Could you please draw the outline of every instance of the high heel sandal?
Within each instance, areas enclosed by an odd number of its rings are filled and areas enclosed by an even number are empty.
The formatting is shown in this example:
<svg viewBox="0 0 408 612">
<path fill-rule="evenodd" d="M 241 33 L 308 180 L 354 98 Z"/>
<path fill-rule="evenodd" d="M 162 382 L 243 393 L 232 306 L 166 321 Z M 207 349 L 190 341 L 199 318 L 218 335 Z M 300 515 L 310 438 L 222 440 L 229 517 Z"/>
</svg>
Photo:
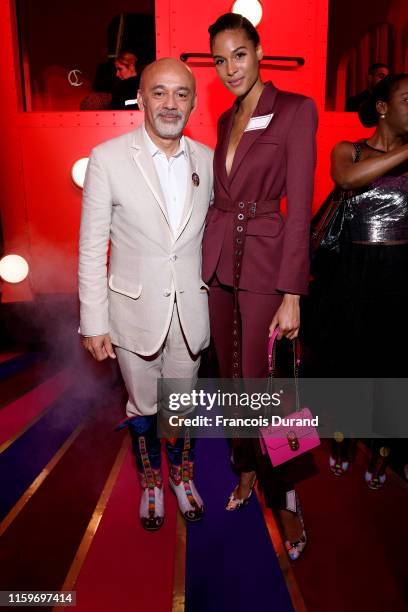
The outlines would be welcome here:
<svg viewBox="0 0 408 612">
<path fill-rule="evenodd" d="M 375 475 L 367 470 L 365 473 L 365 481 L 366 481 L 369 488 L 373 490 L 377 490 L 381 488 L 385 483 L 386 479 L 386 475 L 384 474 L 381 475 L 377 474 Z"/>
<path fill-rule="evenodd" d="M 329 460 L 330 471 L 336 476 L 342 476 L 347 471 L 349 466 L 349 462 L 347 457 L 348 447 L 344 439 L 344 436 L 342 432 L 335 432 L 333 437 L 332 444 L 331 454 Z"/>
<path fill-rule="evenodd" d="M 257 475 L 255 475 L 250 486 L 250 490 L 248 496 L 245 498 L 237 498 L 235 494 L 239 486 L 238 484 L 230 495 L 228 499 L 227 504 L 225 510 L 230 511 L 239 510 L 243 508 L 248 504 L 250 499 L 257 479 Z"/>
<path fill-rule="evenodd" d="M 336 476 L 342 476 L 347 471 L 349 466 L 349 462 L 347 461 L 339 461 L 334 458 L 330 455 L 329 461 L 330 471 Z"/>
<path fill-rule="evenodd" d="M 298 559 L 302 553 L 307 543 L 307 536 L 305 528 L 304 521 L 299 499 L 298 494 L 293 491 L 294 495 L 295 507 L 295 511 L 292 504 L 290 508 L 288 503 L 286 509 L 298 517 L 301 524 L 302 530 L 302 534 L 299 539 L 293 541 L 285 540 L 285 547 L 289 557 L 293 561 Z"/>
<path fill-rule="evenodd" d="M 364 477 L 367 484 L 370 489 L 375 490 L 382 488 L 386 481 L 386 476 L 385 471 L 389 461 L 390 449 L 386 446 L 382 446 L 379 450 L 378 454 L 373 456 Z"/>
</svg>

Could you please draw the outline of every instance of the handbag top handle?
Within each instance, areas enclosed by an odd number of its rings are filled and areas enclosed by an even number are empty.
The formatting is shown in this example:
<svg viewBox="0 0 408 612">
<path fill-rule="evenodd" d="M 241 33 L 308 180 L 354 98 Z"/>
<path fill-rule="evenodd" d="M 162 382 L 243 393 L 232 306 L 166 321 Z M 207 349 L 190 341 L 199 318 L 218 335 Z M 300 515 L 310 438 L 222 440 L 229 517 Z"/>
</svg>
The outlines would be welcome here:
<svg viewBox="0 0 408 612">
<path fill-rule="evenodd" d="M 281 330 L 278 325 L 274 330 L 269 338 L 268 345 L 268 368 L 269 374 L 272 374 L 274 369 L 274 346 L 278 336 Z M 301 361 L 300 356 L 300 347 L 298 339 L 292 340 L 293 347 L 294 363 L 295 375 L 297 375 L 298 369 Z"/>
</svg>

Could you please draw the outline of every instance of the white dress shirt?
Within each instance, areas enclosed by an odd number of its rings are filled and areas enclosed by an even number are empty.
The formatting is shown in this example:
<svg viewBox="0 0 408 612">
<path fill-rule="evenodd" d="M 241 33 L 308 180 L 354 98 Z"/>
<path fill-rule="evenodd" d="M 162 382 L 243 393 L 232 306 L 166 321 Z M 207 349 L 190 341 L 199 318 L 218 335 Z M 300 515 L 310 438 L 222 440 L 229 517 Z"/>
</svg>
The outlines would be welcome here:
<svg viewBox="0 0 408 612">
<path fill-rule="evenodd" d="M 175 235 L 181 223 L 185 203 L 187 183 L 188 163 L 188 155 L 184 136 L 181 137 L 178 151 L 168 159 L 165 153 L 159 149 L 149 136 L 144 126 L 143 131 L 146 144 L 152 157 L 157 174 L 159 178 L 166 205 L 171 228 Z"/>
</svg>

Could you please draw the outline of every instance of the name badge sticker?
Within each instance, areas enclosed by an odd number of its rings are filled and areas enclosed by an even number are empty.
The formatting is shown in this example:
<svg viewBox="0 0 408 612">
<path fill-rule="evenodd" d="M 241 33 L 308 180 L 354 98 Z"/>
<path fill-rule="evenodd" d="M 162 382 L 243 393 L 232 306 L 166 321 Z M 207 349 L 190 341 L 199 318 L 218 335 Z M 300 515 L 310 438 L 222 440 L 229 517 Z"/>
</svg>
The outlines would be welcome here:
<svg viewBox="0 0 408 612">
<path fill-rule="evenodd" d="M 268 126 L 274 115 L 274 113 L 269 114 L 261 116 L 253 117 L 250 119 L 244 131 L 246 132 L 255 130 L 264 129 Z"/>
</svg>

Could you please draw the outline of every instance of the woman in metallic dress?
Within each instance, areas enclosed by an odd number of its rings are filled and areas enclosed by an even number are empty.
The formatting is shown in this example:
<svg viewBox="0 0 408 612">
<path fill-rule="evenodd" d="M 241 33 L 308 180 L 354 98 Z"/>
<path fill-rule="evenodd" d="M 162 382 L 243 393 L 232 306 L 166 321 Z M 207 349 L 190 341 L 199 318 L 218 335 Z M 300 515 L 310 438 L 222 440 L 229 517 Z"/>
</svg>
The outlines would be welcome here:
<svg viewBox="0 0 408 612">
<path fill-rule="evenodd" d="M 394 437 L 403 408 L 395 392 L 392 400 L 381 379 L 408 376 L 408 365 L 406 354 L 408 335 L 406 320 L 408 308 L 408 74 L 386 76 L 375 88 L 369 100 L 360 108 L 359 117 L 365 127 L 375 126 L 375 132 L 368 138 L 355 142 L 341 141 L 332 150 L 331 167 L 332 177 L 339 188 L 353 194 L 347 198 L 345 232 L 341 252 L 339 267 L 332 279 L 331 290 L 325 309 L 325 320 L 321 328 L 325 330 L 326 337 L 321 344 L 325 349 L 322 361 L 326 364 L 326 373 L 336 376 L 375 378 L 373 414 L 375 431 Z M 389 443 L 371 442 L 373 455 L 365 476 L 368 486 L 374 490 L 384 485 Z M 342 475 L 348 468 L 349 456 L 343 443 L 342 451 L 330 459 L 331 470 L 336 475 Z M 394 443 L 392 447 L 402 446 Z"/>
</svg>

